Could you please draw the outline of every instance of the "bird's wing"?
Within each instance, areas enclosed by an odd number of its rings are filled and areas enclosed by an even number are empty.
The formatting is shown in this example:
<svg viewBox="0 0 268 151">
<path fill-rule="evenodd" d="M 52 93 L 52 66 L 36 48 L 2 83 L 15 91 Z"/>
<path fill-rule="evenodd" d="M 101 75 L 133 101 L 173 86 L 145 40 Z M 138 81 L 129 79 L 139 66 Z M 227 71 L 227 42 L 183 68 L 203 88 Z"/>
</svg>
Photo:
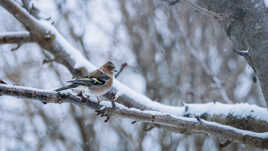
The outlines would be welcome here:
<svg viewBox="0 0 268 151">
<path fill-rule="evenodd" d="M 77 79 L 69 81 L 66 82 L 70 82 L 74 84 L 86 86 L 91 87 L 89 86 L 105 85 L 106 81 L 110 79 L 110 77 L 104 73 L 98 70 L 95 71 L 86 76 L 82 78 Z"/>
</svg>

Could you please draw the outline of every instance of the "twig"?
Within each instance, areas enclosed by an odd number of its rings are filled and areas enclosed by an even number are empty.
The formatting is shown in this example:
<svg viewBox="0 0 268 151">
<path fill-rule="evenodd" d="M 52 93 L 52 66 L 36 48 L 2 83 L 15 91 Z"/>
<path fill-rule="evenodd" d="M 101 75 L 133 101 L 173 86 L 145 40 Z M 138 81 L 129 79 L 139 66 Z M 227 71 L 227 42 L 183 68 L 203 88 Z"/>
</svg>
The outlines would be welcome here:
<svg viewBox="0 0 268 151">
<path fill-rule="evenodd" d="M 216 75 L 211 72 L 209 68 L 200 58 L 194 51 L 195 50 L 189 49 L 190 52 L 193 57 L 196 57 L 194 58 L 198 61 L 205 72 L 212 80 L 215 83 L 216 87 L 219 91 L 223 99 L 226 103 L 232 103 L 232 102 L 229 97 L 223 86 L 221 81 Z"/>
<path fill-rule="evenodd" d="M 120 70 L 116 73 L 115 78 L 117 78 L 127 65 L 127 63 L 123 63 L 120 68 Z"/>
<path fill-rule="evenodd" d="M 8 44 L 17 43 L 21 44 L 24 43 L 33 42 L 33 39 L 31 37 L 29 32 L 8 32 L 6 33 L 0 33 L 0 44 Z"/>
<path fill-rule="evenodd" d="M 219 146 L 221 149 L 225 148 L 226 147 L 232 143 L 230 140 L 226 140 L 224 143 L 220 143 Z"/>
<path fill-rule="evenodd" d="M 180 2 L 180 0 L 174 0 L 172 1 L 168 1 L 170 7 L 171 6 L 172 6 Z"/>
<path fill-rule="evenodd" d="M 21 43 L 18 43 L 16 47 L 15 48 L 11 48 L 11 51 L 15 51 L 19 49 L 22 45 Z"/>
<path fill-rule="evenodd" d="M 246 50 L 239 50 L 233 49 L 233 50 L 235 53 L 244 57 L 249 57 L 249 48 Z"/>
<path fill-rule="evenodd" d="M 42 63 L 43 64 L 45 64 L 50 63 L 55 61 L 55 59 L 44 59 Z"/>
<path fill-rule="evenodd" d="M 205 15 L 213 17 L 216 19 L 221 21 L 222 20 L 226 18 L 227 17 L 229 16 L 225 16 L 218 14 L 215 12 L 208 10 L 207 9 L 200 6 L 194 3 L 189 0 L 184 0 L 181 2 L 185 2 L 184 3 L 189 5 L 189 6 L 195 10 L 196 10 Z"/>
</svg>

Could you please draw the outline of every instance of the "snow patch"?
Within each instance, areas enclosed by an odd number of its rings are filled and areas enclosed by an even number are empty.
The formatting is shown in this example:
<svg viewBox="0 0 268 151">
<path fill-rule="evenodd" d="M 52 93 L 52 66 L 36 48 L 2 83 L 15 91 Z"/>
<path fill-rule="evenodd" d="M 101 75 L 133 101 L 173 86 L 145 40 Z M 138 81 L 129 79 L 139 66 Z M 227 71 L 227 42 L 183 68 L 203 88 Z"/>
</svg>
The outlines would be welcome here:
<svg viewBox="0 0 268 151">
<path fill-rule="evenodd" d="M 264 0 L 264 3 L 267 8 L 268 6 L 268 0 Z"/>
<path fill-rule="evenodd" d="M 251 117 L 257 120 L 259 120 L 268 121 L 268 113 L 266 108 L 262 108 L 255 105 L 251 105 L 246 103 L 232 104 L 213 103 L 209 103 L 207 104 L 188 104 L 188 110 L 184 113 L 188 113 L 200 116 L 204 114 L 215 115 L 222 115 L 227 116 L 231 114 L 231 115 L 236 117 L 238 118 L 242 118 Z"/>
</svg>

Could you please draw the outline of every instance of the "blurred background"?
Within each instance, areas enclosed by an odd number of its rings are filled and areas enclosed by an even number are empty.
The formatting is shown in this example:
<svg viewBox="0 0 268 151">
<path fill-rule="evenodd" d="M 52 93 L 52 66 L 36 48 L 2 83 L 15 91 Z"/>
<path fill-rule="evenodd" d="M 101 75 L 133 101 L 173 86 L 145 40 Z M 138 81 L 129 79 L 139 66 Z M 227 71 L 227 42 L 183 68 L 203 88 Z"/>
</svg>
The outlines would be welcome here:
<svg viewBox="0 0 268 151">
<path fill-rule="evenodd" d="M 42 15 L 51 17 L 60 33 L 75 47 L 79 49 L 88 60 L 98 66 L 111 59 L 119 68 L 122 63 L 127 62 L 128 66 L 121 74 L 118 79 L 136 91 L 142 93 L 155 101 L 175 106 L 179 106 L 185 103 L 203 103 L 215 101 L 225 103 L 244 103 L 255 104 L 264 107 L 265 103 L 258 84 L 254 80 L 254 73 L 247 63 L 245 59 L 235 54 L 231 48 L 231 44 L 221 27 L 214 19 L 197 11 L 187 4 L 178 4 L 171 6 L 161 0 L 78 0 L 36 0 L 35 4 L 41 10 Z M 218 146 L 219 140 L 212 136 L 202 134 L 184 135 L 157 128 L 149 129 L 150 125 L 141 123 L 131 124 L 131 120 L 113 117 L 108 123 L 104 123 L 104 119 L 96 116 L 93 110 L 85 107 L 79 107 L 69 104 L 50 104 L 44 105 L 38 101 L 18 99 L 12 97 L 0 96 L 0 150 L 19 151 L 23 150 L 32 151 L 40 150 L 63 151 L 67 150 L 80 151 L 124 151 L 128 150 L 133 151 L 196 151 L 219 150 L 234 151 L 261 150 L 240 144 L 232 144 L 222 150 Z M 72 75 L 64 66 L 54 62 L 45 62 L 54 59 L 52 55 L 33 43 L 24 44 L 16 51 L 10 51 L 17 45 L 0 45 L 0 78 L 10 84 L 27 86 L 44 89 L 53 89 L 65 85 L 64 81 L 71 79 Z M 0 7 L 0 32 L 19 31 L 24 31 L 23 26 L 4 10 Z"/>
</svg>

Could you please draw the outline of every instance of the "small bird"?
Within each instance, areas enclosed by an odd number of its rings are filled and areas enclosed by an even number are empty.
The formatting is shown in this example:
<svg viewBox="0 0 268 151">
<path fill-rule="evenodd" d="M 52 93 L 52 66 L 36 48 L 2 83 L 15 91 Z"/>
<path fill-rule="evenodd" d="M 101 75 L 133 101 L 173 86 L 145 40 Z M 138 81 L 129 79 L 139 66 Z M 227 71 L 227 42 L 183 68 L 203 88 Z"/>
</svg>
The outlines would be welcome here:
<svg viewBox="0 0 268 151">
<path fill-rule="evenodd" d="M 109 91 L 110 90 L 111 90 L 114 78 L 115 67 L 113 63 L 111 61 L 107 61 L 103 66 L 96 70 L 81 78 L 76 79 L 68 81 L 66 81 L 72 84 L 65 86 L 61 88 L 56 89 L 55 91 L 60 91 L 79 87 L 88 92 L 92 95 L 97 97 L 98 101 L 99 101 L 98 97 L 103 95 Z M 82 94 L 83 93 L 79 94 L 82 95 Z"/>
</svg>

